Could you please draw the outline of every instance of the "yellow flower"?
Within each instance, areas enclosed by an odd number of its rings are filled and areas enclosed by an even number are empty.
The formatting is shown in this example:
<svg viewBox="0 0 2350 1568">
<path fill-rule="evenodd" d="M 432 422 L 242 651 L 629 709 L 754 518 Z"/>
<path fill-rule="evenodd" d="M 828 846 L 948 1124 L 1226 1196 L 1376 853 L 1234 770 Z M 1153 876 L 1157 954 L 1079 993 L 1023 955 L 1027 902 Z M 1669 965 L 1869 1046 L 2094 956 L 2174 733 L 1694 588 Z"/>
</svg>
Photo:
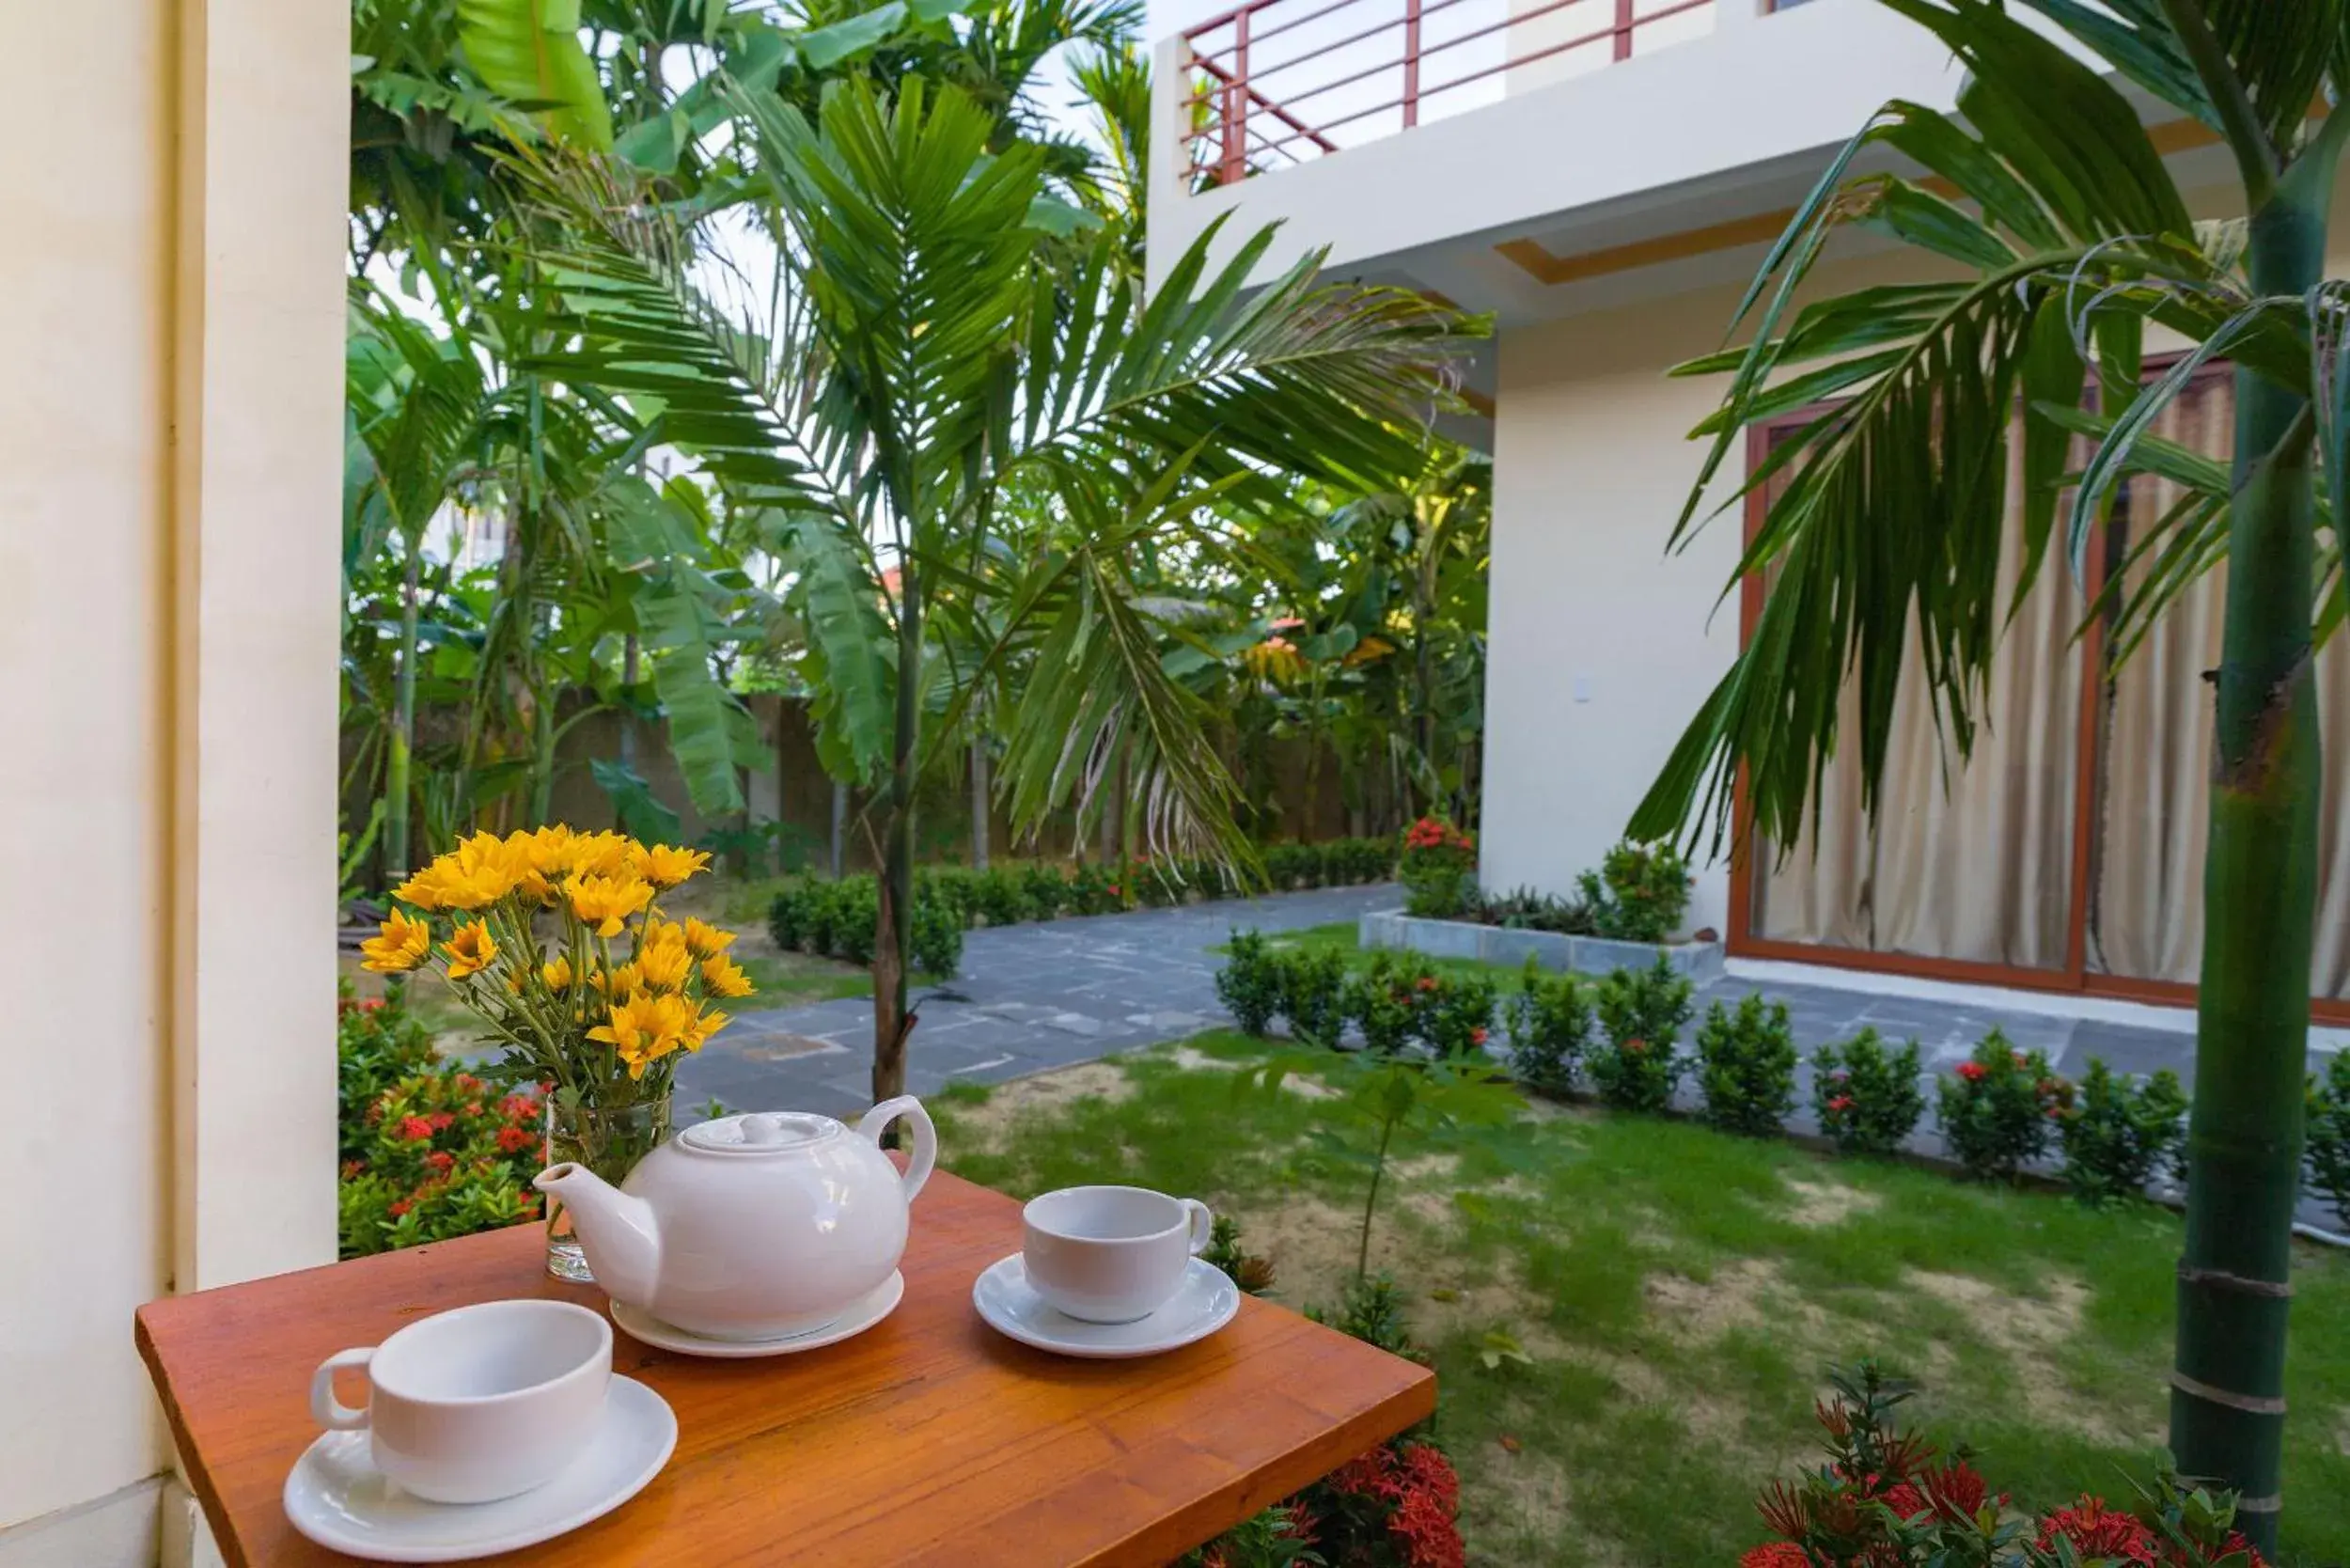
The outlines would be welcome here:
<svg viewBox="0 0 2350 1568">
<path fill-rule="evenodd" d="M 540 979 L 550 991 L 559 992 L 568 990 L 573 982 L 574 975 L 567 955 L 559 954 L 540 966 Z"/>
<path fill-rule="evenodd" d="M 459 925 L 442 949 L 448 962 L 448 975 L 451 980 L 464 979 L 487 967 L 496 957 L 499 950 L 491 936 L 485 921 L 476 921 Z"/>
<path fill-rule="evenodd" d="M 682 986 L 692 967 L 692 956 L 677 933 L 677 927 L 666 927 L 666 939 L 649 940 L 640 949 L 634 965 L 641 971 L 644 983 L 657 990 L 675 990 Z"/>
<path fill-rule="evenodd" d="M 392 890 L 392 898 L 428 912 L 442 908 L 441 890 L 444 868 L 437 862 L 413 874 L 403 883 Z"/>
<path fill-rule="evenodd" d="M 705 960 L 716 958 L 737 940 L 736 933 L 711 925 L 696 917 L 689 917 L 683 924 L 683 936 L 686 947 L 697 958 Z"/>
<path fill-rule="evenodd" d="M 606 939 L 621 933 L 630 916 L 645 908 L 652 897 L 653 887 L 634 876 L 611 876 L 574 871 L 565 886 L 573 913 Z"/>
<path fill-rule="evenodd" d="M 628 997 L 644 989 L 642 973 L 638 964 L 632 962 L 619 966 L 608 972 L 599 971 L 592 977 L 592 983 L 609 998 L 616 1001 Z"/>
<path fill-rule="evenodd" d="M 522 836 L 532 868 L 542 878 L 552 881 L 559 878 L 572 868 L 579 836 L 566 824 L 553 824 Z"/>
<path fill-rule="evenodd" d="M 682 1043 L 689 1051 L 697 1052 L 709 1039 L 730 1022 L 730 1015 L 713 1009 L 697 1013 L 682 1032 Z"/>
<path fill-rule="evenodd" d="M 430 924 L 394 908 L 382 923 L 379 935 L 362 942 L 363 968 L 371 972 L 399 973 L 413 970 L 429 956 L 431 934 Z"/>
<path fill-rule="evenodd" d="M 551 902 L 555 891 L 540 865 L 540 836 L 538 831 L 518 829 L 509 834 L 502 842 L 503 863 L 513 877 L 515 885 L 528 896 L 541 902 Z"/>
<path fill-rule="evenodd" d="M 422 908 L 475 911 L 494 902 L 520 885 L 528 867 L 527 859 L 493 833 L 481 832 L 467 839 L 453 851 L 439 857 L 393 892 L 395 897 Z"/>
<path fill-rule="evenodd" d="M 704 960 L 699 968 L 705 988 L 713 996 L 729 999 L 740 998 L 752 995 L 755 989 L 745 972 L 731 960 L 723 955 L 715 955 Z"/>
<path fill-rule="evenodd" d="M 689 1003 L 675 996 L 641 995 L 615 1004 L 608 1010 L 607 1022 L 589 1030 L 588 1039 L 612 1044 L 633 1078 L 640 1078 L 647 1067 L 686 1043 L 685 1033 L 698 1022 Z"/>
<path fill-rule="evenodd" d="M 707 853 L 663 845 L 637 846 L 633 858 L 637 874 L 664 889 L 681 885 L 702 870 L 709 862 L 710 856 Z"/>
<path fill-rule="evenodd" d="M 616 833 L 606 831 L 589 835 L 576 835 L 570 840 L 567 851 L 570 872 L 577 876 L 619 877 L 632 872 L 636 847 L 633 841 Z"/>
</svg>

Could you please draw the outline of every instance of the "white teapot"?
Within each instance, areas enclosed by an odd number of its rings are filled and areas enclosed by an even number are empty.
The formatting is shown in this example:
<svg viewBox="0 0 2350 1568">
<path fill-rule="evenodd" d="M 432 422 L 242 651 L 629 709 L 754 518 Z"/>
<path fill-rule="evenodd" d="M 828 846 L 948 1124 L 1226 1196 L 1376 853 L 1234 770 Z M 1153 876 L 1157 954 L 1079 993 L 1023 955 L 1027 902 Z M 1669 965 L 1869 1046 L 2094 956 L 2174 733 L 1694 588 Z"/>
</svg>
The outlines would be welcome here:
<svg viewBox="0 0 2350 1568">
<path fill-rule="evenodd" d="M 776 1338 L 820 1330 L 888 1278 L 905 1248 L 909 1204 L 929 1178 L 937 1154 L 934 1126 L 917 1100 L 906 1095 L 873 1106 L 853 1131 L 830 1117 L 798 1112 L 753 1113 L 717 1119 L 690 1127 L 643 1158 L 618 1189 L 575 1162 L 561 1162 L 540 1172 L 533 1184 L 568 1207 L 589 1267 L 610 1296 L 689 1333 L 734 1341 Z M 915 1133 L 911 1162 L 902 1176 L 879 1145 L 884 1128 L 903 1115 Z"/>
</svg>

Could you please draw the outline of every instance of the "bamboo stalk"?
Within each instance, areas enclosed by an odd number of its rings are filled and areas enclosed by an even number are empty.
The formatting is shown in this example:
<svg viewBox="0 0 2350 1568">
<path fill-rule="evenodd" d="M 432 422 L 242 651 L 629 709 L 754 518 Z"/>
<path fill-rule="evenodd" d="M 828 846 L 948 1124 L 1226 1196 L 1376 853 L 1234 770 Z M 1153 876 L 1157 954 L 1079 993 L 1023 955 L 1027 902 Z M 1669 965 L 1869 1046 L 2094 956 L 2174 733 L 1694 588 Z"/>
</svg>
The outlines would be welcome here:
<svg viewBox="0 0 2350 1568">
<path fill-rule="evenodd" d="M 2316 879 L 2321 756 L 2309 610 L 2314 573 L 2314 451 L 2305 399 L 2239 368 L 2229 570 L 2204 889 L 2205 914 L 2185 1249 L 2180 1268 L 2170 1438 L 2181 1472 L 2239 1492 L 2239 1528 L 2265 1554 L 2275 1553 L 2280 1514 L 2293 1213 L 2298 1197 Z M 2254 212 L 2248 261 L 2256 291 L 2298 296 L 2323 277 L 2326 183 L 2288 180 Z"/>
</svg>

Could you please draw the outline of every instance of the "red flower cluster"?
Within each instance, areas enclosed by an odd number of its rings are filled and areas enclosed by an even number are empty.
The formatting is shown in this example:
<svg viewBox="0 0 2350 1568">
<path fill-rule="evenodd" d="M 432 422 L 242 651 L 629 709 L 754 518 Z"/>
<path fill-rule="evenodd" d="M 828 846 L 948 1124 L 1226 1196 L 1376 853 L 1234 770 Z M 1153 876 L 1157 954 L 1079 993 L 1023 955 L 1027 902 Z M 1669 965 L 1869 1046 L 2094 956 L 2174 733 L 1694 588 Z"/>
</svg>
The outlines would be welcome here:
<svg viewBox="0 0 2350 1568">
<path fill-rule="evenodd" d="M 1413 823 L 1404 836 L 1404 848 L 1407 853 L 1444 850 L 1465 853 L 1474 850 L 1474 840 L 1471 836 L 1436 818 L 1423 817 Z"/>
<path fill-rule="evenodd" d="M 1883 1496 L 1887 1505 L 1906 1521 L 1926 1513 L 1942 1520 L 1961 1522 L 1974 1518 L 1987 1500 L 1988 1485 L 1975 1469 L 1963 1460 L 1954 1460 L 1945 1466 L 1922 1471 L 1889 1487 Z"/>
<path fill-rule="evenodd" d="M 2151 1527 L 2131 1513 L 2112 1509 L 2100 1497 L 2085 1495 L 2070 1507 L 2051 1512 L 2042 1521 L 2037 1544 L 2044 1550 L 2052 1549 L 2060 1538 L 2070 1543 L 2084 1560 L 2103 1559 L 2133 1568 L 2199 1568 L 2218 1559 L 2206 1550 L 2189 1556 L 2178 1546 L 2164 1542 Z M 2265 1568 L 2264 1559 L 2237 1532 L 2231 1531 L 2217 1556 L 2245 1553 L 2252 1568 Z"/>
<path fill-rule="evenodd" d="M 1386 1533 L 1407 1568 L 1464 1568 L 1466 1554 L 1457 1526 L 1459 1489 L 1457 1474 L 1445 1455 L 1432 1445 L 1417 1444 L 1402 1449 L 1383 1447 L 1352 1462 L 1328 1478 L 1327 1485 L 1341 1497 L 1368 1499 L 1386 1509 Z"/>
<path fill-rule="evenodd" d="M 1778 1539 L 1751 1549 L 1740 1559 L 1740 1568 L 1813 1568 L 1825 1562 L 1876 1568 L 1924 1561 L 1974 1560 L 1985 1529 L 2012 1508 L 2008 1495 L 1992 1493 L 1983 1477 L 1963 1456 L 1945 1459 L 1919 1435 L 1894 1425 L 1888 1414 L 1911 1393 L 1864 1362 L 1856 1376 L 1835 1373 L 1836 1396 L 1815 1406 L 1831 1463 L 1795 1481 L 1777 1481 L 1764 1487 L 1756 1504 L 1764 1525 Z M 2110 1508 L 2102 1498 L 2085 1495 L 2070 1505 L 2037 1519 L 2037 1552 L 2052 1557 L 2061 1542 L 2076 1559 L 2138 1568 L 2207 1568 L 2239 1552 L 2251 1568 L 2267 1568 L 2223 1514 L 2182 1511 L 2172 1499 L 2146 1518 Z"/>
<path fill-rule="evenodd" d="M 1955 1070 L 1958 1075 L 1969 1082 L 1980 1082 L 1986 1076 L 1986 1070 L 1983 1065 L 1976 1061 L 1968 1060 L 1959 1064 Z"/>
<path fill-rule="evenodd" d="M 421 1238 L 403 1231 L 405 1240 L 440 1239 L 464 1231 L 441 1229 L 445 1219 L 459 1213 L 480 1214 L 481 1194 L 496 1195 L 489 1212 L 504 1211 L 518 1218 L 535 1216 L 540 1201 L 526 1185 L 542 1144 L 543 1101 L 526 1090 L 491 1100 L 489 1085 L 471 1073 L 426 1074 L 394 1083 L 367 1111 L 366 1122 L 380 1129 L 365 1158 L 347 1161 L 340 1171 L 345 1184 L 366 1183 L 369 1210 L 392 1221 L 415 1214 L 425 1228 Z"/>
<path fill-rule="evenodd" d="M 2155 1541 L 2152 1529 L 2130 1513 L 2113 1511 L 2100 1498 L 2086 1496 L 2072 1507 L 2056 1511 L 2042 1521 L 2038 1544 L 2044 1549 L 2052 1549 L 2059 1537 L 2068 1541 L 2085 1557 L 2113 1559 L 2134 1565 L 2156 1564 Z"/>
</svg>

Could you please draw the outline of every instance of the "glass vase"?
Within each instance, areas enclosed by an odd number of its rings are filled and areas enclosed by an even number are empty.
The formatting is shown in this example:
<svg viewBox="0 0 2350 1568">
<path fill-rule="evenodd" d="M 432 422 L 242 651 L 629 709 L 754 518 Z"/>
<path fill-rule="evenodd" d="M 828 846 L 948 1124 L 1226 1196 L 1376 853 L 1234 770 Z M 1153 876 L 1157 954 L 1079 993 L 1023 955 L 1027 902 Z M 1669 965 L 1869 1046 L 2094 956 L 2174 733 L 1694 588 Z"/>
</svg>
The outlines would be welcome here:
<svg viewBox="0 0 2350 1568">
<path fill-rule="evenodd" d="M 547 1164 L 575 1162 L 617 1188 L 640 1160 L 670 1137 L 671 1128 L 671 1091 L 666 1087 L 622 1105 L 604 1106 L 581 1103 L 568 1108 L 550 1096 L 548 1104 Z M 546 1222 L 546 1268 L 554 1278 L 575 1283 L 593 1283 L 593 1277 L 564 1206 L 550 1196 Z"/>
</svg>

